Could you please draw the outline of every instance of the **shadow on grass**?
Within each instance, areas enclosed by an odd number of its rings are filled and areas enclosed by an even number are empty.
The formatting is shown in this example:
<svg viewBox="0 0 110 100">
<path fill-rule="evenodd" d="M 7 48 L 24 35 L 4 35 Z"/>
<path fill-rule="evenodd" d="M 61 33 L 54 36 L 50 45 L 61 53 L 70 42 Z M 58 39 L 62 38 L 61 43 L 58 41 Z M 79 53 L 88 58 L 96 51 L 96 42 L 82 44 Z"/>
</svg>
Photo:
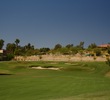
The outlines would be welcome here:
<svg viewBox="0 0 110 100">
<path fill-rule="evenodd" d="M 8 70 L 1 70 L 0 68 L 0 75 L 13 75 L 13 73 Z"/>
<path fill-rule="evenodd" d="M 0 73 L 0 77 L 2 75 L 12 75 L 14 74 L 6 73 Z"/>
</svg>

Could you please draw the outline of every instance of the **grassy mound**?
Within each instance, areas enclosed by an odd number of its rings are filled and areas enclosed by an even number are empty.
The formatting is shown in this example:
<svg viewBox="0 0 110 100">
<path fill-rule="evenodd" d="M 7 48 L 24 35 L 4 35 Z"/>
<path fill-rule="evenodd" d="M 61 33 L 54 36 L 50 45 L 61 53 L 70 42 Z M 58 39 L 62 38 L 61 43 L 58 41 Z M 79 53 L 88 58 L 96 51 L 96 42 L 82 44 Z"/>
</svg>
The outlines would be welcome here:
<svg viewBox="0 0 110 100">
<path fill-rule="evenodd" d="M 12 73 L 8 70 L 4 70 L 0 69 L 0 75 L 12 75 Z"/>
<path fill-rule="evenodd" d="M 88 64 L 80 63 L 73 63 L 72 65 L 72 63 L 67 66 L 69 67 L 63 67 L 62 70 L 69 71 L 93 71 L 95 68 L 88 66 Z M 67 63 L 66 62 L 66 64 L 67 64 Z"/>
</svg>

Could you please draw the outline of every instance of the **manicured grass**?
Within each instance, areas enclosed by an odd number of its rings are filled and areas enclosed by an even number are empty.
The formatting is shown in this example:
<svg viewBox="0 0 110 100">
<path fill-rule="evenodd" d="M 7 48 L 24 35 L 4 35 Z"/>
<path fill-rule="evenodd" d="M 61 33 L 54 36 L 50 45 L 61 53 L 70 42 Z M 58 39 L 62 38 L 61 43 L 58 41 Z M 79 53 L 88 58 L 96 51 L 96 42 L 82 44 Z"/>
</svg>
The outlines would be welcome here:
<svg viewBox="0 0 110 100">
<path fill-rule="evenodd" d="M 110 100 L 110 77 L 105 77 L 106 73 L 110 70 L 110 67 L 105 64 L 105 62 L 0 62 L 0 73 L 4 73 L 4 75 L 0 75 L 0 100 Z M 49 69 L 43 70 L 34 69 L 30 68 L 33 66 L 40 66 L 48 68 L 48 66 L 51 67 L 57 67 L 61 69 L 59 70 L 47 70 Z"/>
</svg>

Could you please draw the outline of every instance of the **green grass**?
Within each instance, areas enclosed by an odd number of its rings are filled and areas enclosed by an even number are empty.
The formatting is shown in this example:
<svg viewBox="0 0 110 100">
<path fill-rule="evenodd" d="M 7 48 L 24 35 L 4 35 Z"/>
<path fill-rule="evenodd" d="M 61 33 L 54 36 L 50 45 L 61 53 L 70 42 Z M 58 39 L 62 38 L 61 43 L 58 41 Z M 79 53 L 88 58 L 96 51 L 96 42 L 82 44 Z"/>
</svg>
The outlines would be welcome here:
<svg viewBox="0 0 110 100">
<path fill-rule="evenodd" d="M 110 100 L 110 77 L 105 76 L 108 71 L 109 73 L 110 67 L 105 64 L 105 62 L 57 62 L 16 62 L 13 61 L 9 62 L 0 62 L 0 100 Z M 49 67 L 57 67 L 61 69 L 57 71 L 53 70 L 38 70 L 30 68 L 33 66 L 40 66 L 48 68 Z"/>
</svg>

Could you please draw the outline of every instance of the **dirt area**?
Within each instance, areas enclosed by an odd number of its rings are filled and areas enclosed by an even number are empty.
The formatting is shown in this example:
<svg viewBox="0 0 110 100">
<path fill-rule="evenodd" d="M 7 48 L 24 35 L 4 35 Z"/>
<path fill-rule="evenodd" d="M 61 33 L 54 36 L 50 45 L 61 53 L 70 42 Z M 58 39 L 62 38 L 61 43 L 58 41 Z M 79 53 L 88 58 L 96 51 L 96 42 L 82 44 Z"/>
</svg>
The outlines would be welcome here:
<svg viewBox="0 0 110 100">
<path fill-rule="evenodd" d="M 56 55 L 58 56 L 54 55 L 41 55 L 39 58 L 39 54 L 38 56 L 24 56 L 26 57 L 22 56 L 18 56 L 14 58 L 15 60 L 19 61 L 106 61 L 106 58 L 104 57 L 98 57 L 94 60 L 94 58 L 92 57 L 87 56 L 86 58 L 86 56 L 82 57 L 78 56 L 64 55 Z"/>
</svg>

